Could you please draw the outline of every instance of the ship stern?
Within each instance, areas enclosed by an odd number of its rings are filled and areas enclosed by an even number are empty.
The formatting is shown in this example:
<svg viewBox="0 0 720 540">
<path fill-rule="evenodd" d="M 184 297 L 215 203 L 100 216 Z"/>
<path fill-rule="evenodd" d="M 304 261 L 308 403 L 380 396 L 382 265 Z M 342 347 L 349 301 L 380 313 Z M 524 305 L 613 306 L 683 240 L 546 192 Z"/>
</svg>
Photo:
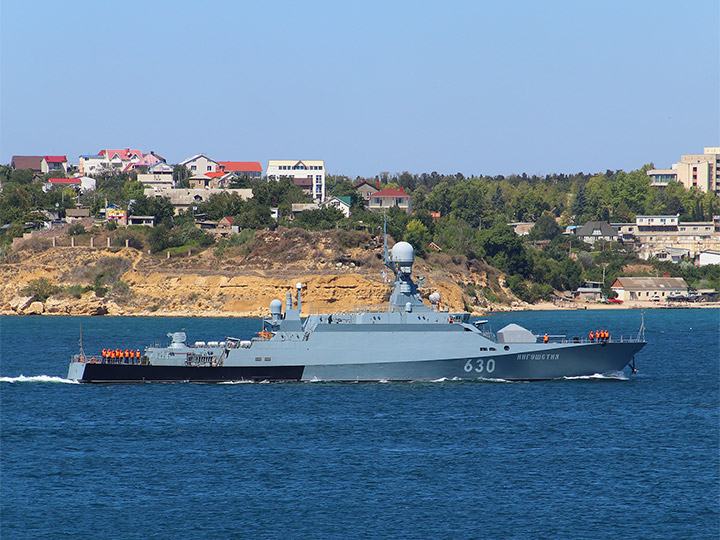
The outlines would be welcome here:
<svg viewBox="0 0 720 540">
<path fill-rule="evenodd" d="M 86 363 L 77 361 L 72 361 L 69 366 L 67 379 L 73 380 L 82 381 L 84 374 Z"/>
</svg>

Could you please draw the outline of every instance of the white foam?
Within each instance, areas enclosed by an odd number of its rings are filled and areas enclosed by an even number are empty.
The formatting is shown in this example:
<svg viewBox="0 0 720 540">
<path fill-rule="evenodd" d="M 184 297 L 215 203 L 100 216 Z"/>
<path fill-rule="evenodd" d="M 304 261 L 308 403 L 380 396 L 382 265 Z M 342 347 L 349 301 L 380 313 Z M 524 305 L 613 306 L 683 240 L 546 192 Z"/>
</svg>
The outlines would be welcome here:
<svg viewBox="0 0 720 540">
<path fill-rule="evenodd" d="M 622 380 L 626 381 L 630 379 L 622 372 L 618 372 L 614 373 L 602 374 L 597 373 L 587 376 L 564 377 L 561 379 L 568 380 L 591 380 L 595 379 L 610 380 Z"/>
<path fill-rule="evenodd" d="M 72 384 L 80 384 L 77 380 L 67 379 L 60 377 L 43 375 L 26 377 L 23 374 L 18 377 L 0 377 L 0 382 L 7 382 L 11 383 L 24 382 L 55 383 Z"/>
</svg>

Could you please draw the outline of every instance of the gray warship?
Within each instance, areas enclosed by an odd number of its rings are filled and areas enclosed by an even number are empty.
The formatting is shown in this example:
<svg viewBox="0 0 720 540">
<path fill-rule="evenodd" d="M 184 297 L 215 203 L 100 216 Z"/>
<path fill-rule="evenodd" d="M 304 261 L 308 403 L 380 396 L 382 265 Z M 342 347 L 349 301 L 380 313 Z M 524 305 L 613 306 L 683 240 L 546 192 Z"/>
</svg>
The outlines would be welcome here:
<svg viewBox="0 0 720 540">
<path fill-rule="evenodd" d="M 439 297 L 436 292 L 430 295 L 431 306 L 425 304 L 411 276 L 415 250 L 409 243 L 399 242 L 389 251 L 385 237 L 384 264 L 396 275 L 388 304 L 375 308 L 359 308 L 341 313 L 311 314 L 302 319 L 302 285 L 298 282 L 296 298 L 288 291 L 284 309 L 280 299 L 270 302 L 270 316 L 262 320 L 262 331 L 250 339 L 227 337 L 221 341 L 188 343 L 185 332 L 169 332 L 170 344 L 165 347 L 149 346 L 143 354 L 128 358 L 88 357 L 82 352 L 72 358 L 67 378 L 88 383 L 151 382 L 312 381 L 432 381 L 446 379 L 494 379 L 514 381 L 528 381 L 600 375 L 617 376 L 628 364 L 634 372 L 634 355 L 646 345 L 642 330 L 636 338 L 608 338 L 596 339 L 538 336 L 517 324 L 509 324 L 494 334 L 486 329 L 487 320 L 471 321 L 468 312 L 446 312 L 439 308 Z"/>
</svg>

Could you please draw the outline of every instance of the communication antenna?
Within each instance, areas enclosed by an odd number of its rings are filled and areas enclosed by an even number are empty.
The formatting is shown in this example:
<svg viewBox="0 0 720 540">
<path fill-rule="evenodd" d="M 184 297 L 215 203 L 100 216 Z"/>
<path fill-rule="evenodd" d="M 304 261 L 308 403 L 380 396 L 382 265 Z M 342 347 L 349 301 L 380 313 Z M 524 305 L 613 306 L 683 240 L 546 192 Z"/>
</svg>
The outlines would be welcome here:
<svg viewBox="0 0 720 540">
<path fill-rule="evenodd" d="M 385 212 L 384 217 L 384 224 L 383 228 L 384 234 L 384 261 L 385 265 L 388 265 L 389 261 L 389 254 L 387 244 L 387 215 Z"/>
<path fill-rule="evenodd" d="M 638 340 L 641 341 L 645 341 L 645 312 L 643 309 L 641 312 L 641 325 L 638 332 Z"/>
<path fill-rule="evenodd" d="M 82 329 L 82 325 L 80 322 L 80 331 L 79 342 L 80 356 L 84 362 L 85 359 L 85 355 L 83 346 Z"/>
</svg>

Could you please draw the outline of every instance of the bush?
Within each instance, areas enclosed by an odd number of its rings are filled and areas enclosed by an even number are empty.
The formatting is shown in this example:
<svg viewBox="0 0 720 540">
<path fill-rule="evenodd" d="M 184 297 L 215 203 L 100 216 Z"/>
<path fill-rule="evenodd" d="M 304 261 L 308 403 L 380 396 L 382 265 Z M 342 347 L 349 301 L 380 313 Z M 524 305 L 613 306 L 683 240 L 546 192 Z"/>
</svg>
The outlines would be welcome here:
<svg viewBox="0 0 720 540">
<path fill-rule="evenodd" d="M 32 296 L 34 301 L 44 302 L 50 296 L 59 292 L 61 290 L 46 278 L 38 278 L 29 282 L 22 292 L 27 296 Z"/>
<path fill-rule="evenodd" d="M 128 297 L 133 295 L 132 290 L 130 286 L 125 282 L 121 280 L 118 280 L 112 285 L 111 290 L 112 295 L 118 297 Z"/>
<path fill-rule="evenodd" d="M 140 236 L 127 231 L 115 235 L 115 244 L 120 246 L 124 246 L 126 241 L 128 242 L 128 246 L 140 250 L 142 250 L 144 246 L 143 240 Z"/>
<path fill-rule="evenodd" d="M 73 236 L 84 234 L 87 232 L 85 228 L 82 223 L 78 222 L 74 222 L 70 227 L 68 231 L 68 235 Z"/>
<path fill-rule="evenodd" d="M 72 285 L 64 287 L 61 292 L 64 294 L 75 297 L 75 298 L 79 298 L 86 292 L 94 289 L 90 286 L 85 286 L 78 284 L 74 284 L 76 285 Z"/>
</svg>

